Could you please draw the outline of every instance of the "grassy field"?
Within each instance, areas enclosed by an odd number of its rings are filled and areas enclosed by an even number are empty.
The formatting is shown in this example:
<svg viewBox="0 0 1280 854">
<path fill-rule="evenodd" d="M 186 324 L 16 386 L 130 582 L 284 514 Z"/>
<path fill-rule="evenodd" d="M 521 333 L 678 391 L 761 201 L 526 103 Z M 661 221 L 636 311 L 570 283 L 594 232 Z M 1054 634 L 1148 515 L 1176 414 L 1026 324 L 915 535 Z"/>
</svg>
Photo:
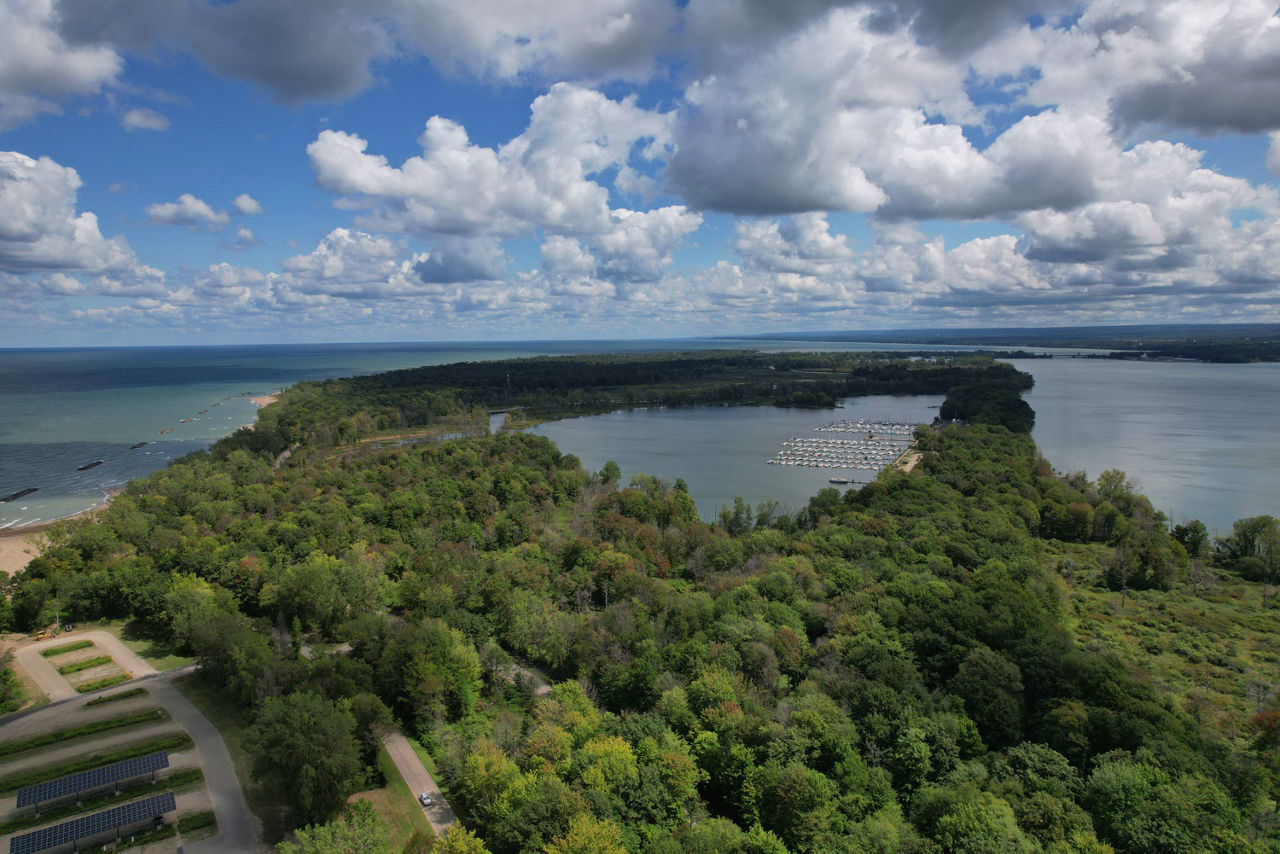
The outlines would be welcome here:
<svg viewBox="0 0 1280 854">
<path fill-rule="evenodd" d="M 401 851 L 415 832 L 422 832 L 428 839 L 433 838 L 432 829 L 421 806 L 417 803 L 415 794 L 409 790 L 386 750 L 381 748 L 378 757 L 378 767 L 387 783 L 381 788 L 358 793 L 350 796 L 349 801 L 364 800 L 370 802 L 391 828 L 390 845 L 392 851 Z"/>
<path fill-rule="evenodd" d="M 1076 637 L 1084 646 L 1113 654 L 1150 677 L 1157 688 L 1207 728 L 1227 738 L 1239 740 L 1249 738 L 1249 720 L 1263 708 L 1273 709 L 1280 700 L 1280 653 L 1274 641 L 1280 634 L 1280 609 L 1274 593 L 1264 601 L 1264 586 L 1229 576 L 1206 576 L 1204 584 L 1181 583 L 1169 591 L 1130 591 L 1127 595 L 1102 589 L 1095 578 L 1075 578 L 1069 593 Z"/>
</svg>

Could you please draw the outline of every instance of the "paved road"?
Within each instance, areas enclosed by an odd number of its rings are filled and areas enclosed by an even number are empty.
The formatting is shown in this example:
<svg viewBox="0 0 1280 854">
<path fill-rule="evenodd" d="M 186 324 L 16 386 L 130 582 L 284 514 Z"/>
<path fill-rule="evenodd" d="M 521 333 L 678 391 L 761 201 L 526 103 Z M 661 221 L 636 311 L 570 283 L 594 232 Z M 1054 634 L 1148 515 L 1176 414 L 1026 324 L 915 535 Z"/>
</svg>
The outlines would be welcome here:
<svg viewBox="0 0 1280 854">
<path fill-rule="evenodd" d="M 218 823 L 219 835 L 183 847 L 189 852 L 229 852 L 250 854 L 259 851 L 260 828 L 256 817 L 250 812 L 228 750 L 221 734 L 196 707 L 189 702 L 167 678 L 152 681 L 148 688 L 154 697 L 191 736 L 194 742 Z"/>
<path fill-rule="evenodd" d="M 52 639 L 35 643 L 16 650 L 15 655 L 18 663 L 44 693 L 54 702 L 79 696 L 74 688 L 40 652 L 45 649 L 86 639 L 90 640 L 105 653 L 111 655 L 115 662 L 133 678 L 155 675 L 157 671 L 126 646 L 116 637 L 105 631 L 90 631 L 59 635 Z"/>
<path fill-rule="evenodd" d="M 437 837 L 442 837 L 448 827 L 456 823 L 457 817 L 436 783 L 402 733 L 398 730 L 382 738 L 390 756 L 415 798 L 420 792 L 425 792 L 431 797 L 433 804 L 425 809 L 426 815 Z"/>
</svg>

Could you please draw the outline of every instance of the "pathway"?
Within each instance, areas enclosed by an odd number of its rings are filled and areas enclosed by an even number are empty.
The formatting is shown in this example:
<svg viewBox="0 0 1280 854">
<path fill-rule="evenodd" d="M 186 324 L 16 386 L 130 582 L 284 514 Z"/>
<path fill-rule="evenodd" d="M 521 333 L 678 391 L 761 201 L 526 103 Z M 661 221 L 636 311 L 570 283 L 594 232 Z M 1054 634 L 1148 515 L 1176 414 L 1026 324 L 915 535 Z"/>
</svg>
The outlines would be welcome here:
<svg viewBox="0 0 1280 854">
<path fill-rule="evenodd" d="M 417 755 L 402 732 L 397 730 L 381 739 L 393 761 L 415 798 L 422 792 L 426 792 L 432 800 L 432 805 L 424 809 L 427 817 L 437 838 L 441 838 L 447 829 L 457 821 L 456 815 L 441 792 L 438 786 Z"/>
</svg>

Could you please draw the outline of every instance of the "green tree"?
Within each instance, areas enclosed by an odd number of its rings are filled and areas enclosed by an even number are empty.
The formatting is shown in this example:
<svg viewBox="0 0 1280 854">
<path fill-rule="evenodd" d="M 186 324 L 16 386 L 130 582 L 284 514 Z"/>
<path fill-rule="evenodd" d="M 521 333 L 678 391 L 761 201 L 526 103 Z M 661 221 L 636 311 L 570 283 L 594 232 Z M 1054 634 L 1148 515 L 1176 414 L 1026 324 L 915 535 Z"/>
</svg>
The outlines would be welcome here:
<svg viewBox="0 0 1280 854">
<path fill-rule="evenodd" d="M 389 842 L 390 827 L 367 800 L 357 800 L 348 807 L 345 814 L 326 824 L 308 826 L 295 831 L 295 841 L 282 843 L 277 846 L 277 854 L 392 854 Z"/>
<path fill-rule="evenodd" d="M 247 741 L 254 755 L 253 775 L 271 786 L 296 809 L 303 820 L 314 823 L 326 821 L 341 807 L 347 795 L 359 790 L 366 780 L 365 769 L 361 763 L 354 716 L 345 708 L 310 691 L 301 691 L 279 697 L 270 697 L 263 702 L 257 720 L 248 733 Z"/>
</svg>

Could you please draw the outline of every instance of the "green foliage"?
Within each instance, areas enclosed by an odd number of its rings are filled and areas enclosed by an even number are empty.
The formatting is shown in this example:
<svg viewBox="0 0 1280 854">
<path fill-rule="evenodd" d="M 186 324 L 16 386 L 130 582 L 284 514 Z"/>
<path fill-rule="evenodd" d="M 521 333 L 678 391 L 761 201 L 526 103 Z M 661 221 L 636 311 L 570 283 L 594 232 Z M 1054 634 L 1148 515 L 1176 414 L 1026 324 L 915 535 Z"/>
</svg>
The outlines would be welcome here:
<svg viewBox="0 0 1280 854">
<path fill-rule="evenodd" d="M 65 676 L 104 665 L 112 663 L 113 659 L 110 655 L 101 655 L 80 661 L 59 666 L 57 668 L 58 673 Z"/>
<path fill-rule="evenodd" d="M 113 702 L 121 701 L 139 696 L 146 693 L 146 688 L 138 687 L 112 694 L 106 695 L 89 700 L 84 704 L 84 708 L 88 708 Z"/>
<path fill-rule="evenodd" d="M 94 646 L 93 641 L 85 639 L 45 649 L 40 652 L 41 656 L 48 658 L 88 648 Z"/>
<path fill-rule="evenodd" d="M 390 829 L 368 801 L 357 800 L 346 808 L 345 814 L 325 824 L 312 825 L 296 830 L 294 841 L 281 843 L 275 847 L 279 854 L 392 854 L 388 841 Z"/>
<path fill-rule="evenodd" d="M 109 750 L 100 752 L 59 763 L 10 773 L 0 777 L 0 795 L 13 793 L 23 787 L 81 771 L 163 750 L 178 752 L 192 748 L 193 743 L 187 733 L 173 733 L 131 743 Z"/>
<path fill-rule="evenodd" d="M 129 676 L 122 674 L 110 676 L 77 685 L 76 689 L 78 693 L 90 693 L 123 683 L 129 680 Z"/>
<path fill-rule="evenodd" d="M 255 777 L 276 788 L 305 821 L 318 822 L 330 818 L 341 806 L 348 795 L 360 789 L 365 780 L 356 734 L 354 717 L 349 710 L 310 691 L 301 691 L 278 697 L 269 697 L 262 703 L 259 715 L 247 738 L 255 756 L 253 770 Z"/>
<path fill-rule="evenodd" d="M 985 358 L 885 359 L 858 354 L 666 354 L 449 366 L 295 387 L 264 413 L 255 437 L 236 436 L 133 484 L 94 521 L 55 526 L 49 548 L 11 583 L 13 619 L 36 622 L 55 596 L 77 615 L 128 617 L 139 633 L 193 650 L 205 680 L 252 719 L 255 774 L 311 824 L 296 844 L 337 847 L 353 819 L 330 821 L 373 764 L 380 730 L 398 724 L 430 746 L 435 772 L 464 823 L 436 845 L 444 851 L 1025 851 L 1179 850 L 1197 837 L 1225 850 L 1262 846 L 1280 779 L 1280 727 L 1262 675 L 1273 670 L 1280 609 L 1262 609 L 1267 568 L 1266 521 L 1246 520 L 1211 553 L 1201 525 L 1173 529 L 1120 471 L 1059 476 L 1037 455 L 1021 394 L 1028 379 Z M 797 514 L 735 501 L 713 526 L 700 521 L 685 486 L 639 475 L 623 486 L 615 466 L 593 478 L 545 439 L 516 433 L 389 446 L 359 440 L 379 433 L 482 432 L 484 408 L 522 406 L 534 417 L 654 404 L 773 402 L 810 404 L 864 391 L 950 392 L 945 414 L 971 423 L 918 430 L 919 465 L 855 491 L 820 490 Z M 268 455 L 295 448 L 278 469 Z"/>
<path fill-rule="evenodd" d="M 0 742 L 0 756 L 6 756 L 49 744 L 64 742 L 68 740 L 93 734 L 144 724 L 152 724 L 169 719 L 169 714 L 162 709 L 152 708 L 144 711 L 120 717 L 94 721 L 74 727 L 43 733 L 39 735 L 19 740 Z"/>
</svg>

